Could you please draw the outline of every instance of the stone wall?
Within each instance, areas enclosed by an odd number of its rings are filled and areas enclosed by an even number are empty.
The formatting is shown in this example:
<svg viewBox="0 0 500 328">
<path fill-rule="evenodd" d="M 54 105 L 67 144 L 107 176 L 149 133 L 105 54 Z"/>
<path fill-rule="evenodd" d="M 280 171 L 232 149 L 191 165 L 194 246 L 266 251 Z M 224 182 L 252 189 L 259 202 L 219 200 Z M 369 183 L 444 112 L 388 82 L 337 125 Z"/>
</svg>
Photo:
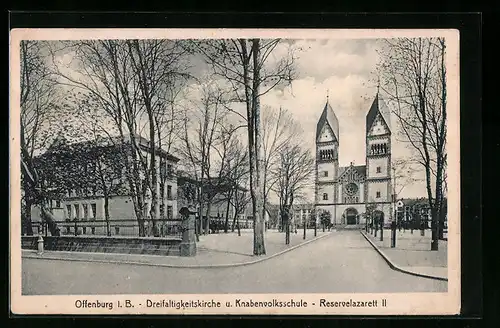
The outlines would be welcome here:
<svg viewBox="0 0 500 328">
<path fill-rule="evenodd" d="M 44 239 L 44 249 L 48 251 L 71 251 L 88 252 L 111 253 L 134 254 L 162 255 L 169 256 L 180 256 L 181 238 L 159 238 L 137 237 L 111 237 L 101 236 L 97 237 L 91 236 L 45 236 Z M 22 236 L 22 249 L 37 249 L 37 244 L 38 236 Z"/>
</svg>

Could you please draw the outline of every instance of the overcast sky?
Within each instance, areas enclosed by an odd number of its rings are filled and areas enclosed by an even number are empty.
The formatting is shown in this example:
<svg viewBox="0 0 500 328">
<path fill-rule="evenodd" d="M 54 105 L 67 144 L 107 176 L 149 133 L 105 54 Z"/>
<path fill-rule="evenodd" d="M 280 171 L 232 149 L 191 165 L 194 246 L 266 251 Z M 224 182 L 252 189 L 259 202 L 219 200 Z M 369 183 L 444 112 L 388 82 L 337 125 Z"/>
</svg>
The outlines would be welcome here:
<svg viewBox="0 0 500 328">
<path fill-rule="evenodd" d="M 287 54 L 289 44 L 298 49 L 296 64 L 297 78 L 287 88 L 277 88 L 264 95 L 261 100 L 262 107 L 269 106 L 276 108 L 283 107 L 290 111 L 301 126 L 304 131 L 304 145 L 314 150 L 315 145 L 315 128 L 328 96 L 331 105 L 339 121 L 340 137 L 339 158 L 340 166 L 348 166 L 352 161 L 356 165 L 365 165 L 365 117 L 377 92 L 375 67 L 379 59 L 377 50 L 380 46 L 380 40 L 372 39 L 311 39 L 309 40 L 287 40 L 275 49 L 270 60 L 276 60 Z M 425 182 L 404 186 L 398 197 L 425 197 Z M 404 145 L 396 141 L 397 123 L 393 116 L 391 124 L 393 129 L 393 159 L 409 155 Z M 195 75 L 202 76 L 210 76 L 210 69 L 197 58 L 192 60 Z"/>
<path fill-rule="evenodd" d="M 365 165 L 365 125 L 366 115 L 377 92 L 375 67 L 379 59 L 377 50 L 380 45 L 380 40 L 362 40 L 358 39 L 346 40 L 322 39 L 318 40 L 298 40 L 288 41 L 298 48 L 296 66 L 298 75 L 289 88 L 276 88 L 262 97 L 261 102 L 264 109 L 266 105 L 276 108 L 283 107 L 290 111 L 301 126 L 304 131 L 304 144 L 314 150 L 315 145 L 315 133 L 316 125 L 324 107 L 328 93 L 330 103 L 339 121 L 340 136 L 339 159 L 340 166 L 348 166 L 352 161 L 356 165 Z M 406 185 L 401 191 L 398 197 L 426 197 L 425 182 Z M 397 126 L 394 116 L 391 121 L 393 128 L 393 158 L 400 158 L 408 155 L 408 151 L 403 144 L 397 142 L 395 137 Z M 286 44 L 277 48 L 273 54 L 277 58 L 286 54 L 287 49 Z M 398 186 L 397 193 L 402 188 Z"/>
</svg>

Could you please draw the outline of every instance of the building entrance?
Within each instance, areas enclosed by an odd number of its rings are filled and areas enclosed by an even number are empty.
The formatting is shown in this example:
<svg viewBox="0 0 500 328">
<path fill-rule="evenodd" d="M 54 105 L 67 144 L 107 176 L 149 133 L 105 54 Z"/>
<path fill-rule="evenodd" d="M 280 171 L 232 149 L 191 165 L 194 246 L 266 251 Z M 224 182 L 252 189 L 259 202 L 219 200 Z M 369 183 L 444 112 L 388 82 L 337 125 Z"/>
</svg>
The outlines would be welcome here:
<svg viewBox="0 0 500 328">
<path fill-rule="evenodd" d="M 358 220 L 358 211 L 354 208 L 349 208 L 345 210 L 346 224 L 349 225 L 354 225 L 359 223 Z"/>
</svg>

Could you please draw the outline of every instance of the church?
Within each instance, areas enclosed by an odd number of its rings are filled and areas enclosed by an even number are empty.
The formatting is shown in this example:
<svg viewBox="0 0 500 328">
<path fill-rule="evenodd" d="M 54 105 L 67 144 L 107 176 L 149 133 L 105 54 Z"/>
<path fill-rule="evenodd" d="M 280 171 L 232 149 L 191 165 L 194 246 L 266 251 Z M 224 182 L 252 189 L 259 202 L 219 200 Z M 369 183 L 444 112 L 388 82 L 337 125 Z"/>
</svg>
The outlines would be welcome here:
<svg viewBox="0 0 500 328">
<path fill-rule="evenodd" d="M 366 116 L 365 139 L 365 165 L 355 165 L 351 162 L 349 166 L 339 167 L 340 137 L 339 129 L 340 125 L 335 112 L 327 100 L 316 127 L 316 169 L 315 192 L 315 205 L 317 216 L 323 211 L 330 212 L 332 225 L 353 225 L 366 224 L 363 215 L 370 204 L 374 215 L 381 217 L 387 222 L 391 212 L 391 137 L 390 110 L 377 92 L 374 100 Z M 354 145 L 348 140 L 343 140 L 343 147 L 359 147 L 362 145 Z"/>
</svg>

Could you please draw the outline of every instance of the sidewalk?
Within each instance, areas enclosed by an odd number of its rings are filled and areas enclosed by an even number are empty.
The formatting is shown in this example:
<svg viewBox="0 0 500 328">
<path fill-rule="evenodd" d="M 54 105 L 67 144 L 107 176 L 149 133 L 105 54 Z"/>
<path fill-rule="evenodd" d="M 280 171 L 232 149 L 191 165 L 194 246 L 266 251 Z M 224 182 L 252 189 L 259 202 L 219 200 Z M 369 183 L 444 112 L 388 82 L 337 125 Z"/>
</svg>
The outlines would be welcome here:
<svg viewBox="0 0 500 328">
<path fill-rule="evenodd" d="M 167 256 L 132 254 L 99 253 L 77 252 L 48 251 L 39 256 L 35 250 L 22 250 L 22 258 L 83 261 L 112 263 L 133 264 L 181 268 L 197 268 L 226 267 L 253 264 L 278 255 L 310 242 L 326 236 L 331 233 L 318 230 L 315 238 L 313 229 L 307 231 L 305 240 L 303 240 L 303 230 L 290 234 L 290 244 L 285 246 L 285 235 L 275 230 L 269 230 L 265 232 L 265 240 L 266 256 L 253 256 L 253 230 L 241 230 L 241 237 L 235 233 L 224 233 L 204 235 L 200 236 L 200 240 L 197 244 L 197 255 L 193 257 Z"/>
<path fill-rule="evenodd" d="M 427 229 L 424 236 L 420 236 L 420 230 L 414 230 L 412 235 L 410 230 L 396 232 L 396 247 L 391 249 L 391 231 L 388 229 L 384 231 L 383 243 L 380 240 L 380 231 L 377 232 L 377 238 L 370 233 L 366 233 L 363 229 L 361 232 L 377 251 L 389 264 L 392 268 L 406 273 L 442 280 L 447 280 L 448 275 L 447 260 L 447 241 L 439 241 L 438 251 L 430 251 L 431 239 L 431 232 Z"/>
</svg>

